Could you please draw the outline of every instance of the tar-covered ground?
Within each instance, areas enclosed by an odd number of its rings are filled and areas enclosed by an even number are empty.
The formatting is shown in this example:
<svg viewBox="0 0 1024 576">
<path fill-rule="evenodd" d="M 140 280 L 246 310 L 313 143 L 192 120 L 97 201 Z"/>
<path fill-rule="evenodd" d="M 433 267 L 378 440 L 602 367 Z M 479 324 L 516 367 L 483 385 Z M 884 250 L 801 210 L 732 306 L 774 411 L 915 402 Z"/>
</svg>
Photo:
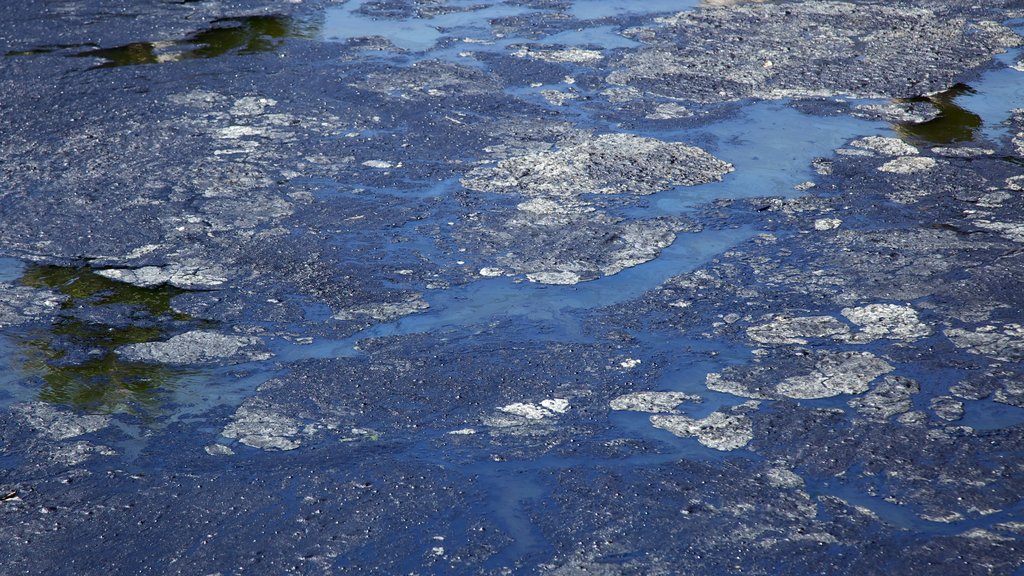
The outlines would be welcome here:
<svg viewBox="0 0 1024 576">
<path fill-rule="evenodd" d="M 15 575 L 481 574 L 622 575 L 1021 575 L 1024 562 L 1024 52 L 1024 3 L 1008 0 L 783 1 L 677 0 L 28 0 L 4 3 L 0 38 L 0 574 Z"/>
</svg>

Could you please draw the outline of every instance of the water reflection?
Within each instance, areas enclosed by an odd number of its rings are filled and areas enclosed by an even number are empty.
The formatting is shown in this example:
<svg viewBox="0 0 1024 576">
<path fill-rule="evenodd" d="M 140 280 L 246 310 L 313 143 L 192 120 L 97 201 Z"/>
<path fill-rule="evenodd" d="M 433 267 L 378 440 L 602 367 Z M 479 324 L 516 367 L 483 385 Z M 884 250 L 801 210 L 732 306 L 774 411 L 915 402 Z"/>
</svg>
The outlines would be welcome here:
<svg viewBox="0 0 1024 576">
<path fill-rule="evenodd" d="M 212 26 L 181 41 L 151 42 L 139 42 L 116 47 L 90 50 L 73 55 L 77 57 L 102 58 L 104 62 L 95 67 L 101 68 L 169 62 L 203 58 L 211 58 L 229 54 L 249 54 L 274 51 L 280 48 L 285 38 L 310 38 L 315 36 L 319 27 L 314 21 L 281 16 L 253 16 L 238 18 L 226 18 L 213 21 Z"/>
<path fill-rule="evenodd" d="M 149 419 L 159 412 L 163 392 L 187 373 L 161 365 L 121 361 L 115 351 L 119 346 L 164 339 L 181 323 L 195 324 L 189 317 L 173 312 L 169 300 L 184 291 L 171 287 L 141 288 L 107 279 L 86 268 L 70 268 L 51 266 L 35 266 L 27 269 L 19 282 L 24 285 L 55 290 L 67 296 L 60 319 L 47 329 L 24 335 L 22 352 L 25 368 L 42 376 L 43 384 L 38 394 L 40 400 L 72 406 L 77 409 L 97 413 L 127 412 Z"/>
<path fill-rule="evenodd" d="M 957 142 L 972 142 L 983 125 L 982 117 L 958 105 L 955 101 L 962 96 L 975 94 L 975 90 L 964 84 L 957 84 L 948 90 L 928 97 L 900 100 L 900 102 L 919 102 L 933 104 L 941 114 L 933 120 L 917 124 L 900 124 L 892 126 L 900 137 L 913 144 L 932 145 L 942 145 Z"/>
</svg>

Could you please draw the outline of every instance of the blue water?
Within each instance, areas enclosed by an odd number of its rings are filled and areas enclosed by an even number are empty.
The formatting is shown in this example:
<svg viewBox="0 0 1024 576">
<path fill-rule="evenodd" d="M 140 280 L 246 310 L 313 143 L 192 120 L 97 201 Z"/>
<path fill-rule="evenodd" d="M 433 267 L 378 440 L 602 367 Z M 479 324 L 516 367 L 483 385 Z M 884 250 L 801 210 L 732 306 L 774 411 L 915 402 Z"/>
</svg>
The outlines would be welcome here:
<svg viewBox="0 0 1024 576">
<path fill-rule="evenodd" d="M 631 216 L 680 214 L 695 206 L 716 199 L 734 199 L 768 196 L 794 197 L 801 194 L 793 186 L 817 178 L 810 163 L 816 158 L 832 156 L 833 150 L 859 136 L 892 131 L 885 123 L 846 116 L 814 116 L 802 113 L 788 106 L 786 101 L 762 101 L 749 103 L 737 118 L 696 129 L 672 130 L 645 130 L 642 134 L 663 139 L 685 142 L 702 141 L 708 137 L 713 140 L 706 148 L 717 157 L 733 164 L 736 171 L 725 176 L 723 181 L 691 187 L 680 187 L 652 196 L 651 206 L 627 212 Z"/>
<path fill-rule="evenodd" d="M 289 347 L 280 351 L 280 360 L 346 356 L 355 354 L 354 344 L 366 338 L 433 332 L 450 328 L 477 325 L 493 319 L 520 316 L 531 320 L 549 322 L 559 327 L 557 337 L 578 338 L 582 335 L 582 327 L 576 311 L 604 307 L 635 299 L 672 277 L 692 270 L 734 245 L 754 235 L 757 231 L 741 228 L 681 235 L 654 260 L 625 270 L 615 275 L 570 286 L 544 285 L 504 278 L 486 279 L 437 292 L 429 292 L 423 297 L 430 305 L 429 311 L 404 317 L 393 323 L 377 325 L 344 340 L 326 340 L 299 347 Z"/>
<path fill-rule="evenodd" d="M 988 139 L 995 140 L 1005 137 L 1010 133 L 1004 123 L 1011 115 L 1012 109 L 1021 107 L 1024 102 L 1024 72 L 1009 67 L 1024 55 L 1024 50 L 1014 49 L 998 56 L 994 59 L 1005 67 L 992 69 L 983 73 L 977 81 L 970 83 L 971 87 L 975 89 L 975 93 L 962 95 L 955 100 L 958 105 L 980 116 L 984 122 L 980 133 Z"/>
<path fill-rule="evenodd" d="M 528 8 L 504 4 L 496 4 L 476 9 L 439 15 L 429 18 L 389 19 L 371 17 L 357 12 L 366 0 L 355 0 L 341 6 L 327 9 L 320 33 L 322 39 L 333 41 L 346 41 L 354 38 L 383 37 L 399 48 L 416 52 L 429 50 L 443 37 L 448 36 L 489 31 L 488 20 L 520 15 L 530 12 Z M 455 3 L 466 8 L 475 5 L 469 2 Z"/>
<path fill-rule="evenodd" d="M 0 282 L 14 282 L 22 276 L 26 267 L 25 263 L 20 260 L 12 258 L 0 258 Z"/>
</svg>

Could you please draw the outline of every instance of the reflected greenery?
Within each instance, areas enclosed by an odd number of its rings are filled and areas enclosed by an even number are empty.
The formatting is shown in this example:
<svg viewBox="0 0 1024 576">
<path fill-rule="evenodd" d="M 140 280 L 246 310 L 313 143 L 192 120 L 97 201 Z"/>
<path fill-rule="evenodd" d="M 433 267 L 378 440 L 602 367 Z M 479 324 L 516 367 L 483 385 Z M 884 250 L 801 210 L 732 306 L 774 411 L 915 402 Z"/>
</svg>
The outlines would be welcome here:
<svg viewBox="0 0 1024 576">
<path fill-rule="evenodd" d="M 180 41 L 133 43 L 117 47 L 97 49 L 78 53 L 73 56 L 105 59 L 97 68 L 104 68 L 178 61 L 202 58 L 211 58 L 229 54 L 248 54 L 276 51 L 286 38 L 311 38 L 317 34 L 317 26 L 309 21 L 280 16 L 254 16 L 239 18 L 216 19 L 209 28 Z"/>
<path fill-rule="evenodd" d="M 19 281 L 23 285 L 39 288 L 47 288 L 55 290 L 68 297 L 63 308 L 70 308 L 87 304 L 101 305 L 114 304 L 124 304 L 143 308 L 153 315 L 174 314 L 169 301 L 174 297 L 186 291 L 167 285 L 150 288 L 143 288 L 109 279 L 94 272 L 86 267 L 35 266 L 27 269 Z M 188 319 L 186 315 L 176 319 Z"/>
<path fill-rule="evenodd" d="M 957 84 L 948 90 L 928 97 L 900 100 L 900 102 L 925 102 L 934 105 L 941 114 L 932 121 L 915 124 L 904 124 L 894 125 L 894 129 L 900 137 L 912 144 L 929 145 L 943 145 L 952 143 L 973 141 L 983 122 L 981 117 L 957 105 L 955 101 L 958 97 L 976 92 L 965 84 Z"/>
<path fill-rule="evenodd" d="M 159 412 L 162 391 L 174 385 L 187 372 L 162 365 L 122 361 L 115 352 L 119 346 L 165 339 L 176 322 L 192 321 L 189 317 L 172 311 L 170 299 L 184 291 L 168 286 L 142 288 L 107 279 L 84 267 L 35 266 L 28 269 L 19 281 L 24 285 L 55 290 L 67 297 L 60 319 L 46 330 L 29 334 L 23 339 L 25 367 L 42 375 L 43 385 L 38 396 L 40 400 L 72 406 L 77 409 L 97 413 L 128 412 L 149 419 Z M 85 310 L 101 310 L 108 307 L 105 311 L 118 325 L 81 319 L 77 314 Z"/>
</svg>

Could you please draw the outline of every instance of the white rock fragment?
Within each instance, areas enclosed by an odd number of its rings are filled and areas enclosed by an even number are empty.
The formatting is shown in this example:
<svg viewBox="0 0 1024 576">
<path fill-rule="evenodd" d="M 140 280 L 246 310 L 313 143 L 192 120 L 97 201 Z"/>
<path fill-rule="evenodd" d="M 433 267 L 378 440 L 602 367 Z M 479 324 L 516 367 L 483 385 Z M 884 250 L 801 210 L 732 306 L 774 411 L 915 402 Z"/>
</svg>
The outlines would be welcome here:
<svg viewBox="0 0 1024 576">
<path fill-rule="evenodd" d="M 879 376 L 895 370 L 890 364 L 868 352 L 841 352 L 827 355 L 817 363 L 814 371 L 806 376 L 789 377 L 777 385 L 776 392 L 783 396 L 796 399 L 816 399 L 830 397 L 842 394 L 857 394 L 867 391 L 870 383 Z"/>
<path fill-rule="evenodd" d="M 915 147 L 908 144 L 897 138 L 877 136 L 869 136 L 851 142 L 850 145 L 858 148 L 870 150 L 878 154 L 888 156 L 911 156 L 919 154 L 919 150 Z"/>
<path fill-rule="evenodd" d="M 480 276 L 489 278 L 494 277 L 498 277 L 503 275 L 503 271 L 501 268 L 491 267 L 483 267 L 478 272 Z"/>
<path fill-rule="evenodd" d="M 631 358 L 627 358 L 619 363 L 620 367 L 626 369 L 630 369 L 634 368 L 642 363 L 642 361 L 638 359 Z"/>
<path fill-rule="evenodd" d="M 501 160 L 496 167 L 474 169 L 461 180 L 466 188 L 485 192 L 516 193 L 532 196 L 562 197 L 588 193 L 613 194 L 625 193 L 648 194 L 681 185 L 690 186 L 719 180 L 734 168 L 699 148 L 676 142 L 669 142 L 628 134 L 604 134 L 591 140 L 550 151 L 532 153 Z"/>
<path fill-rule="evenodd" d="M 873 304 L 859 307 L 844 308 L 841 313 L 852 322 L 860 327 L 862 331 L 850 339 L 855 342 L 866 342 L 881 338 L 897 339 L 910 342 L 931 335 L 932 329 L 918 319 L 917 312 L 912 307 L 892 304 Z"/>
<path fill-rule="evenodd" d="M 807 338 L 821 338 L 841 336 L 849 333 L 850 329 L 846 324 L 830 316 L 795 317 L 777 316 L 768 323 L 747 328 L 747 334 L 750 339 L 760 344 L 807 344 Z"/>
<path fill-rule="evenodd" d="M 558 414 L 563 414 L 569 410 L 570 406 L 568 400 L 559 398 L 547 399 L 541 401 L 541 406 L 551 412 Z"/>
<path fill-rule="evenodd" d="M 651 424 L 656 427 L 666 430 L 679 437 L 696 437 L 701 444 L 710 448 L 722 451 L 730 451 L 746 446 L 753 437 L 753 429 L 751 420 L 747 416 L 726 414 L 722 412 L 715 412 L 702 419 L 694 419 L 686 416 L 672 415 L 655 415 L 650 417 Z"/>
<path fill-rule="evenodd" d="M 536 50 L 523 47 L 511 53 L 514 56 L 520 58 L 528 58 L 540 60 L 548 62 L 565 63 L 576 63 L 578 64 L 595 62 L 602 59 L 603 55 L 601 51 L 597 50 L 574 48 L 559 50 Z"/>
<path fill-rule="evenodd" d="M 276 105 L 277 101 L 271 98 L 257 97 L 252 96 L 241 98 L 235 101 L 229 113 L 234 116 L 251 116 L 263 114 L 267 109 Z"/>
<path fill-rule="evenodd" d="M 461 428 L 463 429 L 458 429 L 450 431 L 446 434 L 458 436 L 462 436 L 475 435 L 477 432 L 477 430 L 473 428 Z"/>
<path fill-rule="evenodd" d="M 1001 326 L 989 325 L 980 327 L 972 331 L 959 328 L 948 329 L 943 332 L 956 346 L 974 354 L 985 356 L 998 360 L 1009 362 L 1016 362 L 1024 358 L 1024 326 L 1014 323 L 1009 323 Z"/>
<path fill-rule="evenodd" d="M 207 454 L 214 456 L 227 456 L 236 454 L 231 447 L 223 444 L 215 443 L 206 446 L 204 449 Z"/>
<path fill-rule="evenodd" d="M 369 160 L 362 162 L 362 165 L 372 168 L 379 169 L 387 169 L 391 168 L 400 167 L 400 163 L 396 164 L 388 161 L 380 160 Z"/>
<path fill-rule="evenodd" d="M 119 356 L 128 362 L 146 362 L 172 364 L 199 364 L 225 361 L 233 363 L 266 360 L 274 355 L 266 350 L 260 338 L 256 337 L 225 334 L 209 331 L 196 330 L 177 335 L 164 342 L 153 342 L 134 344 L 119 347 L 116 351 Z"/>
<path fill-rule="evenodd" d="M 550 104 L 557 106 L 562 106 L 571 101 L 579 98 L 579 95 L 573 92 L 565 92 L 557 90 L 545 90 L 541 92 L 541 96 Z"/>
<path fill-rule="evenodd" d="M 977 227 L 995 232 L 1007 239 L 1016 242 L 1024 242 L 1024 222 L 1006 222 L 992 221 L 987 219 L 979 218 L 972 221 Z M 981 205 L 980 200 L 978 205 Z"/>
<path fill-rule="evenodd" d="M 531 420 L 540 420 L 552 415 L 552 412 L 544 407 L 536 404 L 518 402 L 497 408 L 499 411 L 518 416 Z"/>
<path fill-rule="evenodd" d="M 73 443 L 54 446 L 48 450 L 48 454 L 51 459 L 67 466 L 75 466 L 80 464 L 91 458 L 93 455 L 110 456 L 115 456 L 118 454 L 116 450 L 106 446 L 93 444 L 86 441 L 78 441 Z"/>
<path fill-rule="evenodd" d="M 916 381 L 902 377 L 887 376 L 884 380 L 868 393 L 862 396 L 851 399 L 848 404 L 864 417 L 872 421 L 883 422 L 896 415 L 908 412 L 912 406 L 912 396 L 920 391 L 920 386 Z"/>
<path fill-rule="evenodd" d="M 766 478 L 771 486 L 778 488 L 791 489 L 800 488 L 804 486 L 804 479 L 789 469 L 781 467 L 773 467 L 767 471 Z"/>
<path fill-rule="evenodd" d="M 900 157 L 885 163 L 878 168 L 879 171 L 898 174 L 910 174 L 929 170 L 935 167 L 938 163 L 933 158 L 923 157 Z"/>
<path fill-rule="evenodd" d="M 571 408 L 567 399 L 556 398 L 542 400 L 538 403 L 517 402 L 496 408 L 496 414 L 483 417 L 481 421 L 493 431 L 505 434 L 525 436 L 544 434 L 550 432 L 552 424 L 556 423 L 559 416 L 565 413 Z"/>
<path fill-rule="evenodd" d="M 938 396 L 930 400 L 930 407 L 935 414 L 943 420 L 951 422 L 959 420 L 964 416 L 965 411 L 963 402 L 956 399 L 950 396 Z"/>
<path fill-rule="evenodd" d="M 164 267 L 152 266 L 147 266 L 134 269 L 106 269 L 96 270 L 97 274 L 112 280 L 118 281 L 141 287 L 151 287 L 166 284 L 185 289 L 200 289 L 218 287 L 222 285 L 227 279 L 224 271 L 216 268 L 183 264 L 172 264 Z"/>
<path fill-rule="evenodd" d="M 648 391 L 626 394 L 612 399 L 609 404 L 610 408 L 617 411 L 632 411 L 654 413 L 672 413 L 681 403 L 690 402 L 698 403 L 702 401 L 701 397 L 681 392 L 668 392 Z"/>
<path fill-rule="evenodd" d="M 930 149 L 935 154 L 948 157 L 965 158 L 992 155 L 995 151 L 991 149 L 968 147 L 959 147 L 955 148 L 947 147 L 934 147 Z"/>
<path fill-rule="evenodd" d="M 376 303 L 350 307 L 340 311 L 332 316 L 337 320 L 361 320 L 370 319 L 383 322 L 392 321 L 405 316 L 425 311 L 430 307 L 420 294 L 414 294 L 403 301 L 395 302 Z"/>
<path fill-rule="evenodd" d="M 837 218 L 821 218 L 814 221 L 814 229 L 818 231 L 825 231 L 834 230 L 840 227 L 842 223 L 842 220 Z"/>
<path fill-rule="evenodd" d="M 237 409 L 232 421 L 222 430 L 221 435 L 227 438 L 236 439 L 248 446 L 265 450 L 279 450 L 284 451 L 296 449 L 301 445 L 300 436 L 302 432 L 301 423 L 296 419 L 280 414 L 265 402 L 258 400 L 249 400 Z"/>
<path fill-rule="evenodd" d="M 217 129 L 217 136 L 222 139 L 237 139 L 250 136 L 262 136 L 267 134 L 267 129 L 259 127 L 243 125 L 234 125 L 223 128 Z"/>
<path fill-rule="evenodd" d="M 1008 189 L 1014 191 L 1024 191 L 1024 175 L 1019 176 L 1014 176 L 1006 179 L 1005 184 Z"/>
<path fill-rule="evenodd" d="M 66 297 L 51 291 L 23 286 L 16 286 L 5 283 L 0 283 L 0 328 L 28 323 L 43 317 L 50 316 L 58 312 Z"/>
<path fill-rule="evenodd" d="M 531 282 L 556 285 L 572 285 L 581 282 L 581 278 L 577 273 L 566 271 L 544 271 L 527 274 L 527 279 Z"/>
</svg>

